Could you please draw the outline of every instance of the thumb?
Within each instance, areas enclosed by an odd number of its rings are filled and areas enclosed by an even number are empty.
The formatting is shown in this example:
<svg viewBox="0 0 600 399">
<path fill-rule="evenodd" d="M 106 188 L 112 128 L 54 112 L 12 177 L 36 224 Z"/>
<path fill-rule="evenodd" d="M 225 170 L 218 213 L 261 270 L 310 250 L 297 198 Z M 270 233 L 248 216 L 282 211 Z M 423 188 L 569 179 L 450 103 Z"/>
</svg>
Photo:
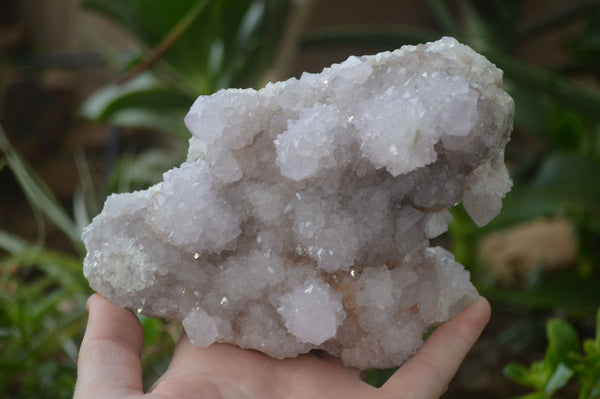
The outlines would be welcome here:
<svg viewBox="0 0 600 399">
<path fill-rule="evenodd" d="M 74 395 L 74 399 L 83 399 L 117 397 L 122 397 L 132 394 L 143 393 L 140 357 L 143 343 L 143 331 L 140 323 L 136 316 L 130 311 L 122 309 L 114 305 L 98 294 L 94 294 L 88 300 L 87 305 L 89 312 L 88 325 L 80 349 L 78 363 L 78 376 Z"/>
</svg>

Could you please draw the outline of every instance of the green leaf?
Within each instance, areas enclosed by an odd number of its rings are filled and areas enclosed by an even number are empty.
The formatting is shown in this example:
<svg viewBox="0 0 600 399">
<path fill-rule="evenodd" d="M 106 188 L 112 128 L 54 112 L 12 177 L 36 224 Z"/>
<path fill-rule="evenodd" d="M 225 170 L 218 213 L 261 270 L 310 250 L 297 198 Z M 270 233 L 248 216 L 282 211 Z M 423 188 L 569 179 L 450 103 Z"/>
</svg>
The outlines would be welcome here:
<svg viewBox="0 0 600 399">
<path fill-rule="evenodd" d="M 569 355 L 572 353 L 579 353 L 580 349 L 579 339 L 575 330 L 571 324 L 561 319 L 551 319 L 546 326 L 546 333 L 548 341 L 548 346 L 546 352 L 545 361 L 546 367 L 550 373 L 554 374 L 561 364 L 570 365 L 572 362 Z"/>
<path fill-rule="evenodd" d="M 591 159 L 571 154 L 561 153 L 554 153 L 547 156 L 542 162 L 535 176 L 529 184 L 520 183 L 506 196 L 501 213 L 486 227 L 492 229 L 544 216 L 557 214 L 582 213 L 600 218 L 600 204 L 598 200 L 600 193 L 600 164 Z"/>
<path fill-rule="evenodd" d="M 154 129 L 160 129 L 168 133 L 175 133 L 188 139 L 189 135 L 183 123 L 183 119 L 194 99 L 174 89 L 166 86 L 149 73 L 145 73 L 124 85 L 111 84 L 103 87 L 92 94 L 83 105 L 80 110 L 81 115 L 88 119 L 120 127 L 144 127 Z"/>
<path fill-rule="evenodd" d="M 149 73 L 144 73 L 123 85 L 111 84 L 105 86 L 97 90 L 88 97 L 80 109 L 80 113 L 86 118 L 97 121 L 101 121 L 105 118 L 107 113 L 111 114 L 105 110 L 116 107 L 110 105 L 120 98 L 129 94 L 149 91 L 161 88 L 161 82 L 153 75 Z"/>
<path fill-rule="evenodd" d="M 125 1 L 103 0 L 84 0 L 83 4 L 99 11 L 115 20 L 131 31 L 161 59 L 160 71 L 167 74 L 178 84 L 183 83 L 182 90 L 194 95 L 211 93 L 220 88 L 235 85 L 252 85 L 265 69 L 267 64 L 265 60 L 270 58 L 277 43 L 275 39 L 281 28 L 288 2 L 279 0 L 222 0 L 218 1 L 196 0 L 131 0 Z"/>
<path fill-rule="evenodd" d="M 595 340 L 594 340 L 589 339 L 584 341 L 583 346 L 583 350 L 586 355 L 593 356 L 600 356 L 600 344 Z"/>
<path fill-rule="evenodd" d="M 374 369 L 373 368 L 365 370 L 362 377 L 363 381 L 372 386 L 379 388 L 396 372 L 397 368 L 385 369 Z"/>
<path fill-rule="evenodd" d="M 571 324 L 561 319 L 552 319 L 547 324 L 547 335 L 549 346 L 553 348 L 561 358 L 561 360 L 566 359 L 569 352 L 579 352 L 580 348 L 579 339 L 576 331 Z"/>
<path fill-rule="evenodd" d="M 114 114 L 124 109 L 129 109 L 136 108 L 153 111 L 178 110 L 183 110 L 184 114 L 192 104 L 193 99 L 174 90 L 166 88 L 157 87 L 151 89 L 134 91 L 122 95 L 116 98 L 105 107 L 99 119 L 105 121 L 109 120 Z"/>
<path fill-rule="evenodd" d="M 155 318 L 151 318 L 146 316 L 141 315 L 137 317 L 139 317 L 142 324 L 143 329 L 144 333 L 144 346 L 149 347 L 158 343 L 159 343 L 162 333 L 162 327 L 164 323 L 163 321 Z"/>
<path fill-rule="evenodd" d="M 565 386 L 573 375 L 574 375 L 574 371 L 569 368 L 562 363 L 560 363 L 553 374 L 549 379 L 547 383 L 544 391 L 546 395 L 550 396 L 559 389 Z"/>
<path fill-rule="evenodd" d="M 573 369 L 578 378 L 580 393 L 578 397 L 580 399 L 590 399 L 599 397 L 600 391 L 600 344 L 593 339 L 589 339 L 584 342 L 584 351 L 585 355 L 577 354 L 573 353 L 571 357 L 573 361 Z"/>
<path fill-rule="evenodd" d="M 157 112 L 147 109 L 125 109 L 116 113 L 111 117 L 110 124 L 117 127 L 144 127 L 150 129 L 157 129 L 163 132 L 174 134 L 179 137 L 185 139 L 189 139 L 190 135 L 183 122 L 185 114 L 184 110 L 176 110 L 172 112 L 168 110 L 162 110 Z"/>
<path fill-rule="evenodd" d="M 520 380 L 515 381 L 536 391 L 542 391 L 546 383 L 548 373 L 543 362 L 537 361 L 532 363 L 528 370 L 525 366 L 521 366 L 515 363 L 507 365 L 508 370 L 504 370 L 505 373 L 510 373 L 514 377 L 518 378 Z M 519 370 L 519 366 L 523 368 Z M 506 375 L 508 378 L 508 374 L 504 374 Z"/>
<path fill-rule="evenodd" d="M 163 87 L 156 85 L 145 87 L 139 87 L 134 86 L 120 87 L 115 85 L 111 85 L 103 87 L 89 97 L 82 109 L 82 114 L 90 119 L 103 122 L 111 122 L 119 112 L 129 109 L 140 109 L 155 112 L 162 112 L 176 110 L 183 110 L 183 114 L 191 106 L 193 99 L 172 89 Z"/>
<path fill-rule="evenodd" d="M 206 0 L 181 0 L 177 1 L 157 0 L 135 0 L 125 1 L 103 0 L 83 0 L 82 5 L 95 9 L 121 24 L 135 34 L 149 49 L 158 45 L 186 15 L 200 3 L 206 4 Z M 171 45 L 168 51 L 164 54 L 163 59 L 171 63 L 184 82 L 190 76 L 191 89 L 195 88 L 202 92 L 206 83 L 199 78 L 196 82 L 193 76 L 198 73 L 191 70 L 195 63 L 197 71 L 201 71 L 203 63 L 198 57 L 206 55 L 206 42 L 197 39 L 204 36 L 198 36 L 199 23 L 195 23 L 193 27 L 188 27 L 187 31 L 179 35 L 177 43 Z M 192 43 L 194 38 L 197 44 Z"/>
<path fill-rule="evenodd" d="M 529 368 L 521 364 L 515 363 L 510 363 L 503 368 L 503 374 L 512 381 L 522 385 L 534 388 L 538 385 L 537 382 L 537 377 L 533 376 Z"/>
</svg>

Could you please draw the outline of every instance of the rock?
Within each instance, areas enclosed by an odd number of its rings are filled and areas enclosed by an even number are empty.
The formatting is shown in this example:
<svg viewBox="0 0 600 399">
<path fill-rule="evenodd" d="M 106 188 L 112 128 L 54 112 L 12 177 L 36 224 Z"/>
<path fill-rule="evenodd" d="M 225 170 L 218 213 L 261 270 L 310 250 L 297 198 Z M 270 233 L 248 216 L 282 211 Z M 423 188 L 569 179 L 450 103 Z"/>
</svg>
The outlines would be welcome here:
<svg viewBox="0 0 600 399">
<path fill-rule="evenodd" d="M 93 288 L 121 307 L 140 310 L 144 314 L 182 321 L 194 344 L 205 347 L 214 342 L 228 342 L 282 359 L 320 348 L 341 359 L 346 365 L 361 368 L 399 366 L 421 346 L 423 332 L 457 314 L 478 296 L 464 268 L 443 248 L 429 248 L 429 239 L 445 232 L 451 217 L 448 209 L 461 201 L 476 223 L 483 226 L 499 212 L 502 198 L 512 185 L 502 159 L 512 126 L 513 101 L 501 88 L 502 72 L 484 58 L 452 38 L 364 57 L 352 57 L 317 74 L 304 73 L 300 78 L 272 84 L 258 91 L 232 89 L 197 98 L 185 120 L 192 134 L 187 161 L 164 174 L 163 181 L 145 191 L 109 196 L 102 211 L 84 231 L 83 238 L 88 251 L 83 270 Z"/>
<path fill-rule="evenodd" d="M 550 272 L 571 267 L 575 265 L 577 259 L 578 243 L 573 222 L 564 217 L 555 217 L 550 219 L 537 219 L 519 224 L 505 230 L 492 232 L 481 240 L 478 247 L 478 258 L 481 263 L 487 266 L 492 275 L 496 276 L 501 282 L 508 285 L 516 283 L 528 278 L 532 273 L 539 271 Z"/>
</svg>

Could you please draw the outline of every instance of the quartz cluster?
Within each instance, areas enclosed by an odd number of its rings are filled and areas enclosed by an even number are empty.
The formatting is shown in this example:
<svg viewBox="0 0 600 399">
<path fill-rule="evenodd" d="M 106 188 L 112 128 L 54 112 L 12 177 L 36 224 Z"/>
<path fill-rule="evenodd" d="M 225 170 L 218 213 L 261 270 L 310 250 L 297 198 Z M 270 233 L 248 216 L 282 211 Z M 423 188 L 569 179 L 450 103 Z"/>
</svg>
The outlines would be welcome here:
<svg viewBox="0 0 600 399">
<path fill-rule="evenodd" d="M 374 55 L 350 58 L 323 70 L 320 74 L 305 73 L 298 79 L 268 84 L 262 89 L 229 89 L 196 99 L 185 120 L 192 135 L 186 162 L 164 174 L 163 181 L 147 190 L 109 196 L 102 211 L 82 234 L 88 252 L 83 269 L 92 287 L 118 305 L 149 315 L 181 321 L 192 342 L 200 347 L 223 341 L 283 359 L 320 348 L 341 359 L 346 365 L 362 368 L 399 366 L 419 348 L 425 331 L 457 314 L 478 296 L 464 268 L 445 249 L 429 246 L 429 240 L 445 232 L 452 215 L 447 210 L 461 201 L 476 224 L 484 225 L 500 211 L 502 198 L 512 185 L 503 161 L 512 126 L 513 100 L 501 89 L 502 72 L 480 55 L 451 38 Z"/>
</svg>

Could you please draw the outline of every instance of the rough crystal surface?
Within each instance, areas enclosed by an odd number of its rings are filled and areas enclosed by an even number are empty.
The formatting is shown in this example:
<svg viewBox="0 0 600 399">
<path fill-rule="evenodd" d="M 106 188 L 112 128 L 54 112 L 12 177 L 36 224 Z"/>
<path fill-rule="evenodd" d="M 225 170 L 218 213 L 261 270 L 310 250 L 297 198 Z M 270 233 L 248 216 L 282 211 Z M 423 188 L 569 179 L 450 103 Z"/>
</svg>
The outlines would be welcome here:
<svg viewBox="0 0 600 399">
<path fill-rule="evenodd" d="M 429 246 L 429 240 L 445 232 L 451 217 L 448 209 L 461 201 L 478 226 L 486 223 L 499 212 L 502 198 L 511 186 L 503 160 L 512 125 L 513 102 L 501 88 L 502 72 L 471 49 L 448 37 L 436 42 L 363 57 L 352 57 L 317 74 L 304 73 L 300 78 L 271 84 L 260 90 L 225 90 L 197 99 L 185 120 L 192 134 L 187 161 L 166 173 L 162 182 L 145 191 L 109 196 L 102 211 L 84 231 L 83 238 L 88 251 L 83 270 L 92 287 L 120 306 L 139 310 L 147 314 L 181 321 L 192 341 L 199 346 L 228 342 L 262 351 L 276 358 L 291 357 L 318 347 L 342 359 L 345 364 L 361 368 L 399 366 L 421 346 L 423 332 L 457 314 L 478 296 L 466 272 L 445 249 Z"/>
</svg>

